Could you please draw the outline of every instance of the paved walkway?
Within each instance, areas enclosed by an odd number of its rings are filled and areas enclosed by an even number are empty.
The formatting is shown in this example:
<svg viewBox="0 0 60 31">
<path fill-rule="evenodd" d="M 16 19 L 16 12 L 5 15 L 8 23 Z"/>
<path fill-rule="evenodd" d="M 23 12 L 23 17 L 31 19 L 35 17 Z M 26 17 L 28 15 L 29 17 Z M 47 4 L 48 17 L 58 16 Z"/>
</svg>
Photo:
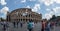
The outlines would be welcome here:
<svg viewBox="0 0 60 31">
<path fill-rule="evenodd" d="M 12 23 L 9 23 L 9 29 L 8 27 L 7 31 L 28 31 L 27 28 L 27 23 L 23 24 L 23 25 L 22 29 L 19 24 L 18 28 L 14 28 Z M 41 23 L 37 23 L 36 25 L 35 23 L 34 31 L 41 31 Z M 60 27 L 58 27 L 60 26 L 56 27 L 52 30 L 50 31 L 60 31 Z M 2 31 L 2 25 L 0 23 L 0 31 Z"/>
</svg>

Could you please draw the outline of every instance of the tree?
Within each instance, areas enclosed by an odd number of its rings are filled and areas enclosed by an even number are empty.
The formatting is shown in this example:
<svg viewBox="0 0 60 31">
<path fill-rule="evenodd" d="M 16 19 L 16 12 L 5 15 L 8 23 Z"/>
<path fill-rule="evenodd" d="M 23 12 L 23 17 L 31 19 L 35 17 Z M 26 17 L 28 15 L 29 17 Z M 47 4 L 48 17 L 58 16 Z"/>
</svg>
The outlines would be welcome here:
<svg viewBox="0 0 60 31">
<path fill-rule="evenodd" d="M 6 21 L 6 19 L 1 18 L 1 21 Z"/>
<path fill-rule="evenodd" d="M 56 17 L 57 16 L 53 15 L 52 18 L 51 17 L 49 21 L 55 21 Z"/>
</svg>

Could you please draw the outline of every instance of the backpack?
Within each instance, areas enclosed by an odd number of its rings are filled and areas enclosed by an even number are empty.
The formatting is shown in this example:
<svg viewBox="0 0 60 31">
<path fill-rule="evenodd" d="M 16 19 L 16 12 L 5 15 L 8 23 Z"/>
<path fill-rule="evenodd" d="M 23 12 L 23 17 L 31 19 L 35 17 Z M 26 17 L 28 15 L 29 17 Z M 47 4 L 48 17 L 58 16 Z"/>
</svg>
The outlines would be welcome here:
<svg viewBox="0 0 60 31">
<path fill-rule="evenodd" d="M 32 29 L 33 28 L 33 24 L 34 23 L 30 22 L 28 24 L 28 29 Z"/>
</svg>

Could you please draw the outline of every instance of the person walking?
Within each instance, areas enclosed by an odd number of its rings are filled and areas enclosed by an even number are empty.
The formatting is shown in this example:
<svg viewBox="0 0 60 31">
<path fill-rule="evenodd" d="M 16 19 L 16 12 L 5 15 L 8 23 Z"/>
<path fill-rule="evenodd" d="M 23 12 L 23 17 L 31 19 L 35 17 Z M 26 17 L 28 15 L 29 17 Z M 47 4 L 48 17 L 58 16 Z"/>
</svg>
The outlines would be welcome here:
<svg viewBox="0 0 60 31">
<path fill-rule="evenodd" d="M 45 31 L 50 31 L 50 27 L 51 29 L 50 24 L 51 24 L 48 20 L 47 22 Z"/>
<path fill-rule="evenodd" d="M 34 26 L 34 22 L 31 20 L 30 20 L 27 25 L 29 31 L 33 31 Z"/>
</svg>

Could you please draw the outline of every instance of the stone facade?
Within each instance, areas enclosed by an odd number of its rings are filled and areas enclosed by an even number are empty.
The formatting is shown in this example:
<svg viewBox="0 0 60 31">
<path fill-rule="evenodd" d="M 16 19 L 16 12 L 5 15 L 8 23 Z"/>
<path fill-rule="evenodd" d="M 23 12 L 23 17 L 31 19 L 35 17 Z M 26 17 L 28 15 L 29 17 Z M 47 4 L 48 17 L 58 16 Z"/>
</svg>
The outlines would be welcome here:
<svg viewBox="0 0 60 31">
<path fill-rule="evenodd" d="M 21 8 L 19 9 L 13 10 L 11 13 L 7 12 L 7 21 L 26 21 L 24 22 L 31 20 L 35 21 L 36 22 L 41 20 L 42 18 L 42 14 L 39 14 L 35 12 L 32 12 L 30 8 Z"/>
</svg>

